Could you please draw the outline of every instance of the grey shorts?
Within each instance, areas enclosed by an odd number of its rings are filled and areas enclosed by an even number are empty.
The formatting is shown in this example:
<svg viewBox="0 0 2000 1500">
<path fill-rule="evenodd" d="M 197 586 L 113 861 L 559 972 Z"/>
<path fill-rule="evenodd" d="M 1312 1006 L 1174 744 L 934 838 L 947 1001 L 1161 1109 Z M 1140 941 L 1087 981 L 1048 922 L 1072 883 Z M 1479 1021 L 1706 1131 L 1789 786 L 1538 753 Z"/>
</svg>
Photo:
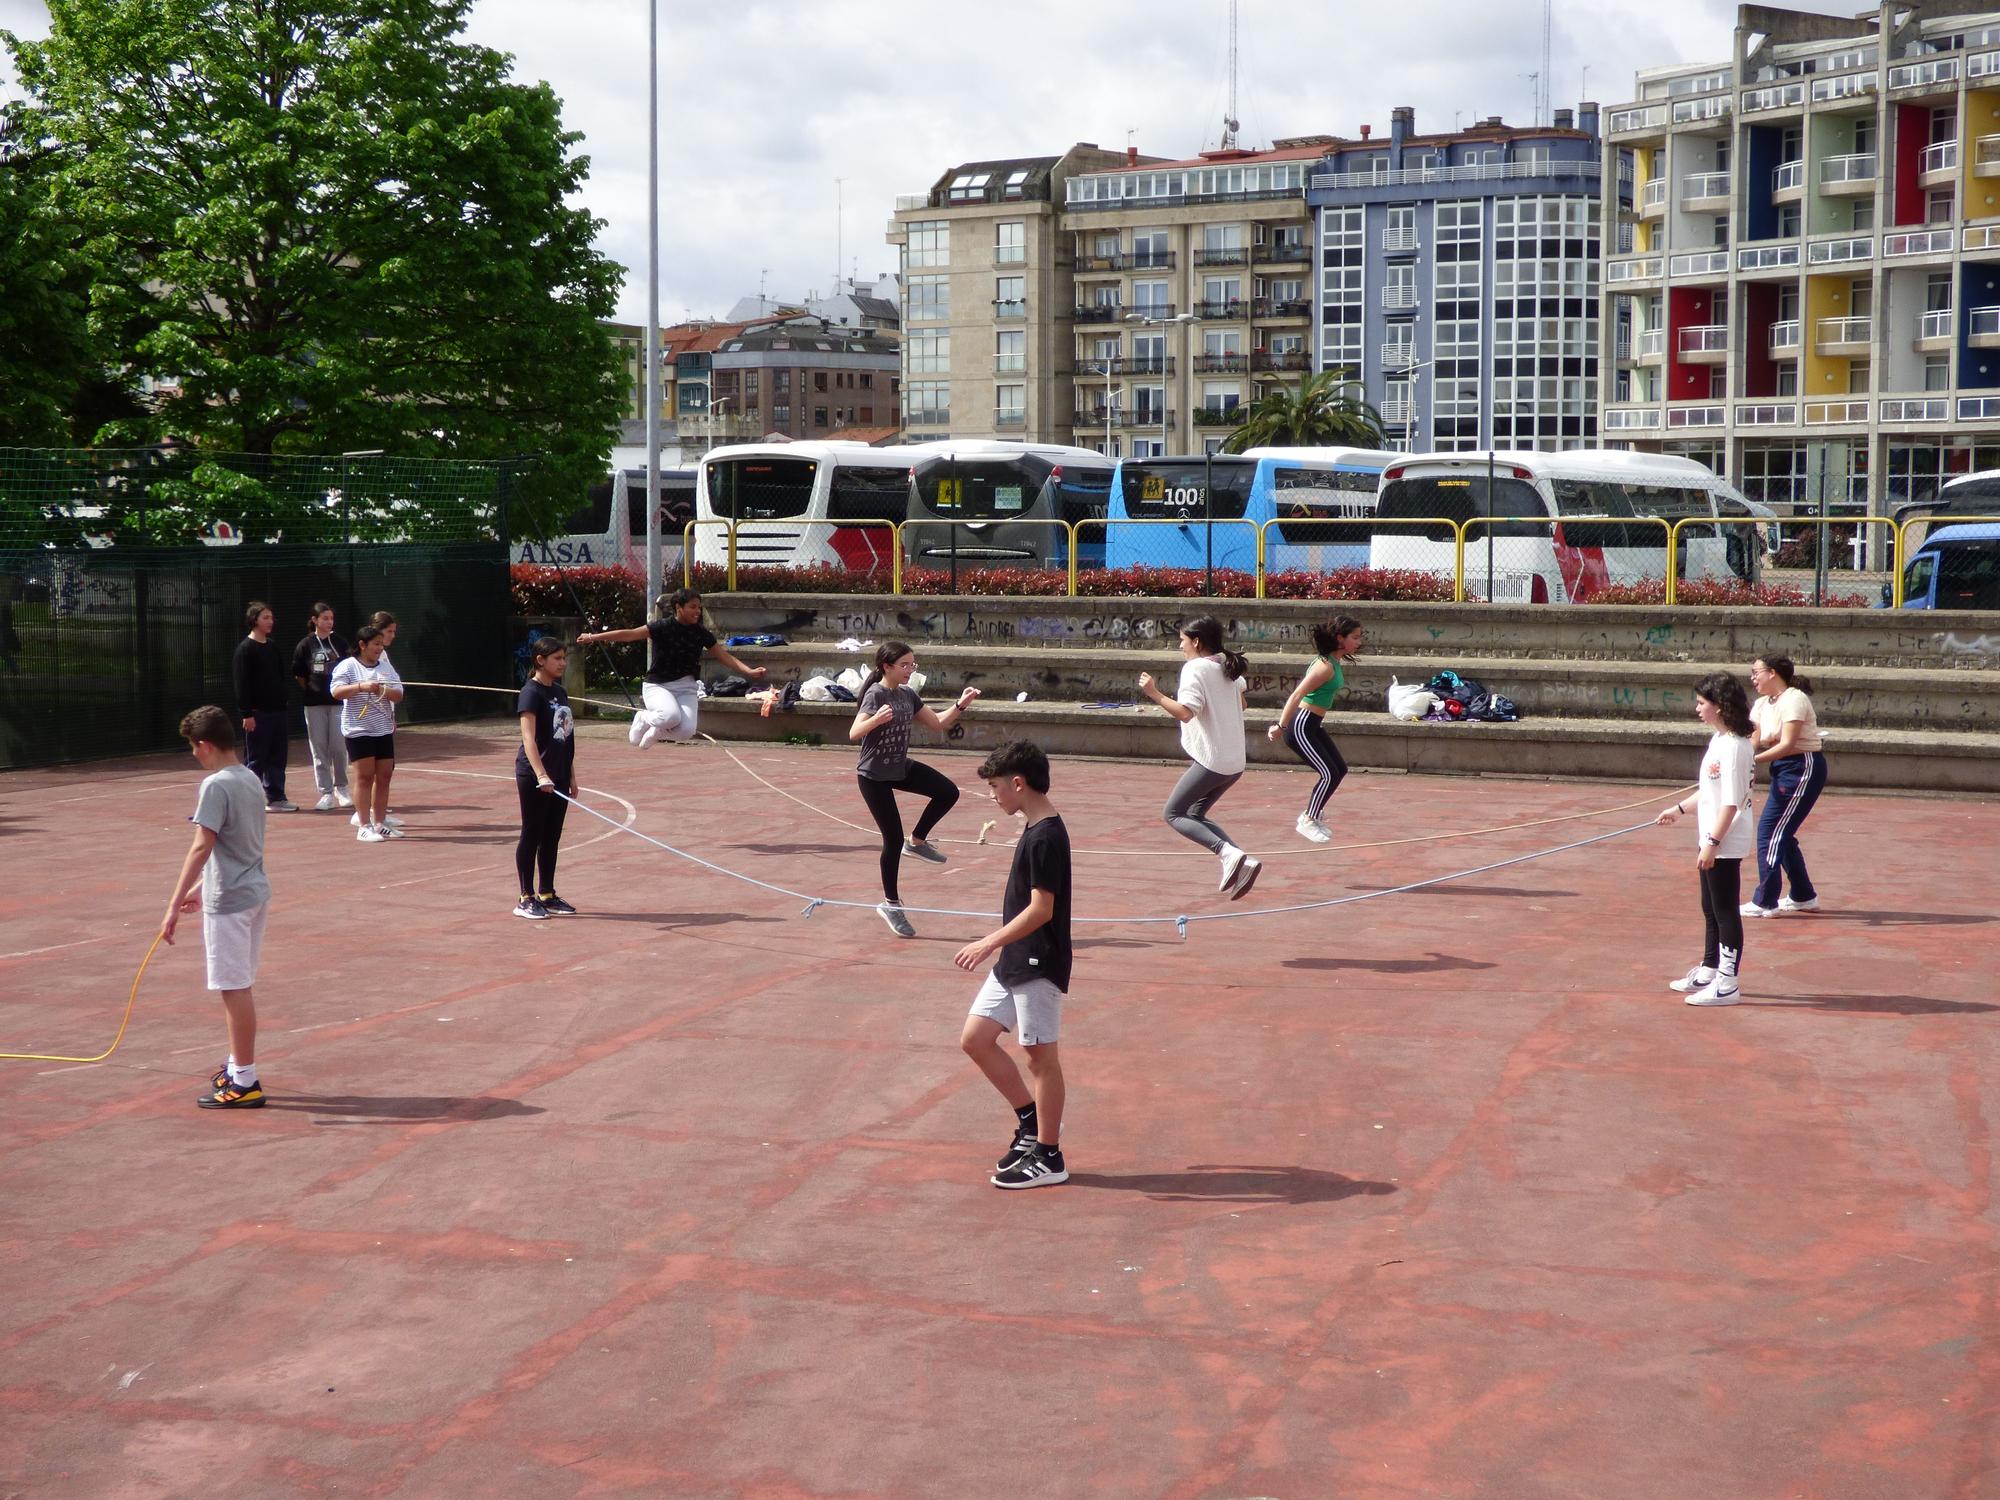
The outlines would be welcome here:
<svg viewBox="0 0 2000 1500">
<path fill-rule="evenodd" d="M 971 1005 L 970 1014 L 993 1020 L 1015 1035 L 1023 1046 L 1058 1042 L 1064 994 L 1049 979 L 1034 978 L 1012 985 L 1003 982 L 996 973 L 990 973 Z"/>
</svg>

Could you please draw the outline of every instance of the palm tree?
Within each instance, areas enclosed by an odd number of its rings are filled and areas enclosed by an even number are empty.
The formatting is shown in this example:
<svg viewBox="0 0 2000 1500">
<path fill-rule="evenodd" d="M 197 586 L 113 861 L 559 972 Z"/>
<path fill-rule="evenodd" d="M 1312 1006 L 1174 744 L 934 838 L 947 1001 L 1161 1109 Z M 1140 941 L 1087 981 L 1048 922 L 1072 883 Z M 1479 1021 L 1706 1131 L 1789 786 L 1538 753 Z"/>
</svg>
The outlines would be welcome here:
<svg viewBox="0 0 2000 1500">
<path fill-rule="evenodd" d="M 1224 452 L 1239 453 L 1256 446 L 1351 446 L 1380 448 L 1385 440 L 1380 414 L 1363 398 L 1361 385 L 1345 370 L 1326 370 L 1293 387 L 1277 386 L 1267 391 L 1224 445 Z"/>
</svg>

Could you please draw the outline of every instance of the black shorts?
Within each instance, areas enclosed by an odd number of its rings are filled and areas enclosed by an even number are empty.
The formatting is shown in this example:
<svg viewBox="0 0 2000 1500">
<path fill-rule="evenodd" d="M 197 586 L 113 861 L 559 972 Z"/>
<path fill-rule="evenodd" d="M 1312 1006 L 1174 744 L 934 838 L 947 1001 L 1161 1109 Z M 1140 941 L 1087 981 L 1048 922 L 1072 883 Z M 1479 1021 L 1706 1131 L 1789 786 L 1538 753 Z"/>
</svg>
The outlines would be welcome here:
<svg viewBox="0 0 2000 1500">
<path fill-rule="evenodd" d="M 368 736 L 349 735 L 344 737 L 349 761 L 372 759 L 394 760 L 395 754 L 393 731 L 387 734 Z"/>
</svg>

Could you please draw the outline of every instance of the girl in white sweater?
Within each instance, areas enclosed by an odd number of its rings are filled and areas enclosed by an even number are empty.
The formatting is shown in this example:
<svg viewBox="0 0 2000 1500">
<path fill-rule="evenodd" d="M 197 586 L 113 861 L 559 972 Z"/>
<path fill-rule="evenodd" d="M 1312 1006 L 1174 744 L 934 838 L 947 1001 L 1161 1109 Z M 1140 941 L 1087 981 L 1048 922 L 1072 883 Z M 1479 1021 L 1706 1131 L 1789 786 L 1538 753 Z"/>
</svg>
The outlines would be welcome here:
<svg viewBox="0 0 2000 1500">
<path fill-rule="evenodd" d="M 1705 927 L 1705 946 L 1701 963 L 1670 985 L 1692 1006 L 1736 1005 L 1744 929 L 1740 910 L 1742 861 L 1753 853 L 1754 841 L 1750 813 L 1753 748 L 1749 703 L 1741 683 L 1730 674 L 1717 672 L 1704 677 L 1696 687 L 1696 709 L 1701 722 L 1714 732 L 1702 756 L 1698 789 L 1691 801 L 1698 821 L 1698 870 Z M 1669 826 L 1688 809 L 1685 800 L 1658 815 L 1657 823 Z"/>
<path fill-rule="evenodd" d="M 1139 674 L 1139 691 L 1181 723 L 1180 740 L 1192 762 L 1163 809 L 1166 822 L 1179 833 L 1218 855 L 1221 866 L 1220 891 L 1237 900 L 1249 892 L 1261 871 L 1261 863 L 1241 849 L 1206 815 L 1215 802 L 1242 777 L 1246 762 L 1243 714 L 1245 658 L 1223 648 L 1221 623 L 1205 615 L 1189 622 L 1180 632 L 1179 642 L 1185 661 L 1174 696 L 1162 693 L 1150 673 Z"/>
</svg>

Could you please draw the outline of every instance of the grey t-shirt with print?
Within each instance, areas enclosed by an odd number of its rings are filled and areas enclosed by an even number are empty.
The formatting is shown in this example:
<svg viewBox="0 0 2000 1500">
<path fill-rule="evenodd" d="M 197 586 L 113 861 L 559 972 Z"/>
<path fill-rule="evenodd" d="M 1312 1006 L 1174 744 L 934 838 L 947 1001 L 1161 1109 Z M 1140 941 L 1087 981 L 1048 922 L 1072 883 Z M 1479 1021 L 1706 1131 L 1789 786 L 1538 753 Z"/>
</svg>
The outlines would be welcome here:
<svg viewBox="0 0 2000 1500">
<path fill-rule="evenodd" d="M 264 864 L 266 793 L 256 774 L 240 763 L 212 773 L 201 782 L 192 821 L 216 834 L 216 841 L 202 874 L 203 911 L 216 915 L 251 910 L 271 899 Z"/>
<path fill-rule="evenodd" d="M 859 715 L 867 718 L 887 706 L 893 709 L 893 717 L 864 736 L 856 769 L 860 776 L 877 781 L 901 781 L 908 769 L 910 733 L 915 713 L 923 706 L 923 701 L 916 691 L 905 685 L 893 689 L 878 681 L 865 691 L 858 707 Z"/>
</svg>

